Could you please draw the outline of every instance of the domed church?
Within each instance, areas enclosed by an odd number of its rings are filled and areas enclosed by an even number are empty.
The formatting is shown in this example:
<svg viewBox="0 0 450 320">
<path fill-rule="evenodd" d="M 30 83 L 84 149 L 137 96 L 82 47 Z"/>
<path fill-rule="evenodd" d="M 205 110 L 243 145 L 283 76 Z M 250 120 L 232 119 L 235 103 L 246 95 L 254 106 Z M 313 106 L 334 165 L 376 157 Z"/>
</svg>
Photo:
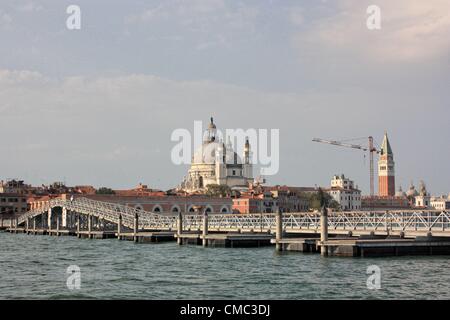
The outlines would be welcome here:
<svg viewBox="0 0 450 320">
<path fill-rule="evenodd" d="M 251 163 L 251 157 L 250 144 L 248 138 L 246 138 L 242 159 L 233 149 L 229 137 L 225 144 L 217 135 L 217 129 L 212 117 L 207 129 L 203 135 L 203 143 L 195 152 L 192 158 L 191 165 L 187 175 L 184 178 L 180 186 L 181 189 L 187 192 L 201 192 L 205 191 L 208 185 L 225 185 L 231 188 L 247 188 L 249 183 L 253 181 L 253 167 Z"/>
</svg>

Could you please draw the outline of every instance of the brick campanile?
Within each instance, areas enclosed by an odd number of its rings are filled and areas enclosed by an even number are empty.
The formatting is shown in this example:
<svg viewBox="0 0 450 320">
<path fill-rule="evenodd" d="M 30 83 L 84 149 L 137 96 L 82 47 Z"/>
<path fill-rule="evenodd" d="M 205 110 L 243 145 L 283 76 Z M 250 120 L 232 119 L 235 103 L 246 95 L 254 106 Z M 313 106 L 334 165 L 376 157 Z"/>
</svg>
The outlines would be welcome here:
<svg viewBox="0 0 450 320">
<path fill-rule="evenodd" d="M 385 133 L 384 139 L 382 144 L 380 158 L 378 163 L 379 187 L 379 196 L 395 196 L 395 165 L 393 153 L 390 144 L 387 133 Z"/>
</svg>

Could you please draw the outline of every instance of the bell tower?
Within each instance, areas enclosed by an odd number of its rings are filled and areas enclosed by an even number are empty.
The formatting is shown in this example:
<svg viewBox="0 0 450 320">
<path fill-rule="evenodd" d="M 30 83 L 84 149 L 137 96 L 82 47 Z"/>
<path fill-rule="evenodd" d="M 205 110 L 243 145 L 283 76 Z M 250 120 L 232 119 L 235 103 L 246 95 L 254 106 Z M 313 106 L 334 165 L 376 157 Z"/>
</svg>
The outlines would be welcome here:
<svg viewBox="0 0 450 320">
<path fill-rule="evenodd" d="M 380 157 L 378 164 L 379 186 L 379 196 L 395 196 L 395 167 L 394 156 L 390 144 L 387 133 L 385 133 L 383 143 L 381 148 L 381 152 Z"/>
<path fill-rule="evenodd" d="M 243 160 L 244 158 L 243 165 L 243 177 L 247 179 L 251 182 L 253 179 L 253 167 L 251 161 L 252 154 L 250 145 L 248 137 L 246 137 L 246 140 L 243 153 Z"/>
</svg>

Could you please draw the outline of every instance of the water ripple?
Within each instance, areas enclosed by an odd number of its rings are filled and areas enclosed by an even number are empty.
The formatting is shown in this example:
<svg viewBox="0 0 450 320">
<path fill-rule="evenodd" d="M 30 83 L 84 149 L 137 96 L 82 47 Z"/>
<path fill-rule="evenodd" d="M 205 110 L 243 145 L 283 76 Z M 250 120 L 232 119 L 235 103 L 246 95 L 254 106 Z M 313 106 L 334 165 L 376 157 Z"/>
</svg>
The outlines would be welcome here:
<svg viewBox="0 0 450 320">
<path fill-rule="evenodd" d="M 0 233 L 0 268 L 3 272 L 0 284 L 0 299 L 293 299 L 450 299 L 450 276 L 446 270 L 450 257 L 438 257 L 344 258 L 324 258 L 316 254 L 286 253 L 278 254 L 271 248 L 240 249 L 216 248 L 205 248 L 194 246 L 178 246 L 174 243 L 152 244 L 138 244 L 114 239 L 106 240 L 89 240 L 70 237 L 55 237 Z M 381 268 L 381 290 L 367 290 L 367 267 L 375 264 Z M 69 290 L 66 284 L 68 275 L 66 271 L 69 265 L 78 265 L 81 270 L 81 290 Z"/>
</svg>

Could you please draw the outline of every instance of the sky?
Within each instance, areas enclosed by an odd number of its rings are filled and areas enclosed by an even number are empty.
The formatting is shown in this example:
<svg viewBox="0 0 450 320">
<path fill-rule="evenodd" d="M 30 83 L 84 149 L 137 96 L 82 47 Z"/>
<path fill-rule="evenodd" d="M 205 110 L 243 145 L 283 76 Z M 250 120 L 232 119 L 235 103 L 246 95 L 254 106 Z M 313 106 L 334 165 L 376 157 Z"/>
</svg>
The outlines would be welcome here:
<svg viewBox="0 0 450 320">
<path fill-rule="evenodd" d="M 388 132 L 395 157 L 397 185 L 407 189 L 412 180 L 416 185 L 423 179 L 433 195 L 450 193 L 449 146 L 450 126 L 450 2 L 446 0 L 338 0 L 332 1 L 210 0 L 118 1 L 84 0 L 58 1 L 2 0 L 0 4 L 0 175 L 1 179 L 18 178 L 37 185 L 63 180 L 69 185 L 91 184 L 97 187 L 130 188 L 141 182 L 151 187 L 165 190 L 177 186 L 189 168 L 171 163 L 171 151 L 175 144 L 170 138 L 173 131 L 181 127 L 192 131 L 196 120 L 207 122 L 212 115 L 219 128 L 259 128 L 280 130 L 280 166 L 278 174 L 266 177 L 268 184 L 283 184 L 295 186 L 329 185 L 332 175 L 345 173 L 367 194 L 369 187 L 369 164 L 364 152 L 311 142 L 314 137 L 337 140 L 372 136 L 380 146 L 384 132 Z M 71 31 L 66 27 L 67 7 L 74 4 L 81 8 L 81 29 Z M 380 7 L 381 29 L 369 30 L 366 25 L 368 5 Z"/>
</svg>

